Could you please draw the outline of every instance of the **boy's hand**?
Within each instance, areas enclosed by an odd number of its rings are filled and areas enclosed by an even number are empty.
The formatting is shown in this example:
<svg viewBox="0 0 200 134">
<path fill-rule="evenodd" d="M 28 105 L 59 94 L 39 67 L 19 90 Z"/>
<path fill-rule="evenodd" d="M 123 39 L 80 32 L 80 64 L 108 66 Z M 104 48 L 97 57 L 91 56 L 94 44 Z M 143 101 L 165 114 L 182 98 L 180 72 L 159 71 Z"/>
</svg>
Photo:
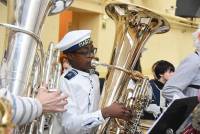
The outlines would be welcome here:
<svg viewBox="0 0 200 134">
<path fill-rule="evenodd" d="M 118 103 L 114 102 L 116 103 L 114 103 L 108 107 L 106 107 L 101 110 L 102 112 L 103 117 L 106 118 L 108 117 L 115 118 L 123 119 L 128 121 L 128 120 L 132 119 L 133 115 L 133 113 L 131 109 L 127 108 L 122 104 Z"/>
</svg>

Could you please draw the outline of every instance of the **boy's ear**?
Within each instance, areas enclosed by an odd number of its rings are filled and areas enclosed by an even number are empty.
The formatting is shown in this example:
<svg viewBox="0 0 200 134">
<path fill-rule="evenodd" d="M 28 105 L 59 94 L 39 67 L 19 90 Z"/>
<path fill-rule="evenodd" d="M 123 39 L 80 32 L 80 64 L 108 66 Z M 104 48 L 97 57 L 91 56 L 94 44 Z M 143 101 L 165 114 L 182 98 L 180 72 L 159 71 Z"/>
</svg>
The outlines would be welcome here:
<svg viewBox="0 0 200 134">
<path fill-rule="evenodd" d="M 164 74 L 160 74 L 159 73 L 160 77 L 164 76 Z"/>
<path fill-rule="evenodd" d="M 67 59 L 69 60 L 73 59 L 73 54 L 69 53 L 65 54 L 67 55 Z"/>
</svg>

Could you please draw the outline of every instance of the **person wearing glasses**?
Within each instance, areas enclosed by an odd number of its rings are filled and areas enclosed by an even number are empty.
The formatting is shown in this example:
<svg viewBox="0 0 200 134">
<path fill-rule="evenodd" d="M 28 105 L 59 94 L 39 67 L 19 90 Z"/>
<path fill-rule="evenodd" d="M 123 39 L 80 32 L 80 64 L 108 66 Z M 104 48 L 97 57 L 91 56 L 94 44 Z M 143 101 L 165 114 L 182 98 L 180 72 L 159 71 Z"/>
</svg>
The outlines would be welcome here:
<svg viewBox="0 0 200 134">
<path fill-rule="evenodd" d="M 102 124 L 107 117 L 111 117 L 120 118 L 126 120 L 130 119 L 132 116 L 132 111 L 121 104 L 116 102 L 109 106 L 98 110 L 98 105 L 100 97 L 100 88 L 98 75 L 93 72 L 89 70 L 93 69 L 91 65 L 91 61 L 94 57 L 97 51 L 97 49 L 93 46 L 93 42 L 91 40 L 91 30 L 75 30 L 77 31 L 72 31 L 66 34 L 64 38 L 58 43 L 56 47 L 58 48 L 67 56 L 70 66 L 69 68 L 65 70 L 60 79 L 60 88 L 64 93 L 68 94 L 68 100 L 67 111 L 63 112 L 60 116 L 62 127 L 63 127 L 61 132 L 57 132 L 55 133 L 76 134 L 94 134 L 98 125 Z"/>
</svg>

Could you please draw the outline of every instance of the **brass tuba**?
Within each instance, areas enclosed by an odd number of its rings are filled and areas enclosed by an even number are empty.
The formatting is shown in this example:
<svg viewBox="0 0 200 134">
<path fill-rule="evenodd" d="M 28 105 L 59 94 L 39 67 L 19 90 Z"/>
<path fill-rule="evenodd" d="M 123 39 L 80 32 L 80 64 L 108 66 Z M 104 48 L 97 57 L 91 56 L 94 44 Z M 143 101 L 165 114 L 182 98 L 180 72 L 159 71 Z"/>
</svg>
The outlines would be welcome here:
<svg viewBox="0 0 200 134">
<path fill-rule="evenodd" d="M 111 60 L 110 65 L 116 66 L 122 68 L 126 70 L 132 70 L 136 63 L 140 55 L 144 45 L 148 38 L 153 34 L 160 34 L 169 31 L 170 27 L 168 22 L 164 18 L 157 14 L 147 9 L 137 6 L 129 4 L 117 3 L 111 3 L 107 5 L 105 10 L 109 17 L 113 19 L 116 25 L 116 31 L 113 51 Z M 109 119 L 103 124 L 98 128 L 97 133 L 100 134 L 105 133 L 112 134 L 131 133 L 129 134 L 138 133 L 137 129 L 142 110 L 144 110 L 147 93 L 148 80 L 147 77 L 136 83 L 136 89 L 131 90 L 126 88 L 130 79 L 129 75 L 126 71 L 122 71 L 117 69 L 111 69 L 107 74 L 100 101 L 100 107 L 105 107 L 110 105 L 116 101 L 123 103 L 127 106 L 131 107 L 136 113 L 137 118 L 129 120 L 130 122 L 123 121 L 119 119 Z"/>
<path fill-rule="evenodd" d="M 12 110 L 10 102 L 6 99 L 2 97 L 0 97 L 0 134 L 10 134 L 12 131 L 13 124 L 12 123 Z"/>
<path fill-rule="evenodd" d="M 44 66 L 45 62 L 44 58 L 45 56 L 41 39 L 40 38 L 40 33 L 45 19 L 47 15 L 52 15 L 60 12 L 64 10 L 72 4 L 73 0 L 7 0 L 7 6 L 8 12 L 7 23 L 0 23 L 0 27 L 6 28 L 5 49 L 3 56 L 3 60 L 1 62 L 1 72 L 5 72 L 2 74 L 0 74 L 0 83 L 1 83 L 0 87 L 8 89 L 13 94 L 23 96 L 27 96 L 34 97 L 35 90 L 42 82 L 42 78 L 44 74 Z"/>
</svg>

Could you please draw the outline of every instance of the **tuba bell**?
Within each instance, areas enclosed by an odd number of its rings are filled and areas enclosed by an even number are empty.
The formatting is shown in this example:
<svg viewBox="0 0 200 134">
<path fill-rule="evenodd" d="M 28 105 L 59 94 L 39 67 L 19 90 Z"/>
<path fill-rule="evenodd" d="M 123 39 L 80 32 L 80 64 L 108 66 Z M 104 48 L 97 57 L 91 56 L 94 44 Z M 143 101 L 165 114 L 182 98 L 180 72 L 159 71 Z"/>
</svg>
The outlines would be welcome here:
<svg viewBox="0 0 200 134">
<path fill-rule="evenodd" d="M 0 74 L 0 88 L 5 88 L 9 90 L 12 94 L 21 96 L 25 96 L 34 97 L 37 92 L 36 90 L 42 82 L 42 78 L 45 76 L 44 72 L 45 56 L 42 42 L 40 38 L 41 29 L 43 25 L 45 19 L 47 15 L 53 15 L 58 13 L 64 10 L 70 6 L 73 0 L 7 0 L 7 6 L 8 12 L 7 23 L 0 23 L 0 27 L 6 28 L 5 49 L 1 63 L 0 68 L 1 66 L 1 72 L 5 72 Z M 15 129 L 14 133 L 22 133 L 21 130 Z M 21 124 L 25 124 L 22 121 Z"/>
<path fill-rule="evenodd" d="M 116 25 L 116 31 L 113 51 L 111 60 L 110 65 L 119 67 L 125 70 L 132 70 L 135 65 L 140 55 L 144 45 L 149 37 L 153 34 L 160 34 L 169 31 L 170 27 L 168 22 L 164 18 L 157 14 L 145 8 L 129 4 L 117 3 L 111 3 L 106 6 L 105 10 L 109 17 L 113 19 Z M 111 69 L 106 76 L 105 83 L 103 88 L 103 92 L 100 99 L 100 108 L 105 107 L 110 105 L 114 102 L 117 101 L 133 109 L 136 113 L 136 118 L 130 119 L 130 121 L 125 121 L 118 119 L 109 119 L 105 121 L 105 123 L 100 126 L 97 131 L 97 134 L 119 134 L 126 133 L 128 134 L 141 133 L 138 128 L 142 111 L 147 104 L 148 98 L 147 92 L 148 88 L 148 78 L 144 77 L 145 78 L 136 81 L 136 85 L 134 89 L 128 89 L 128 84 L 131 78 L 129 72 L 117 69 Z"/>
</svg>

